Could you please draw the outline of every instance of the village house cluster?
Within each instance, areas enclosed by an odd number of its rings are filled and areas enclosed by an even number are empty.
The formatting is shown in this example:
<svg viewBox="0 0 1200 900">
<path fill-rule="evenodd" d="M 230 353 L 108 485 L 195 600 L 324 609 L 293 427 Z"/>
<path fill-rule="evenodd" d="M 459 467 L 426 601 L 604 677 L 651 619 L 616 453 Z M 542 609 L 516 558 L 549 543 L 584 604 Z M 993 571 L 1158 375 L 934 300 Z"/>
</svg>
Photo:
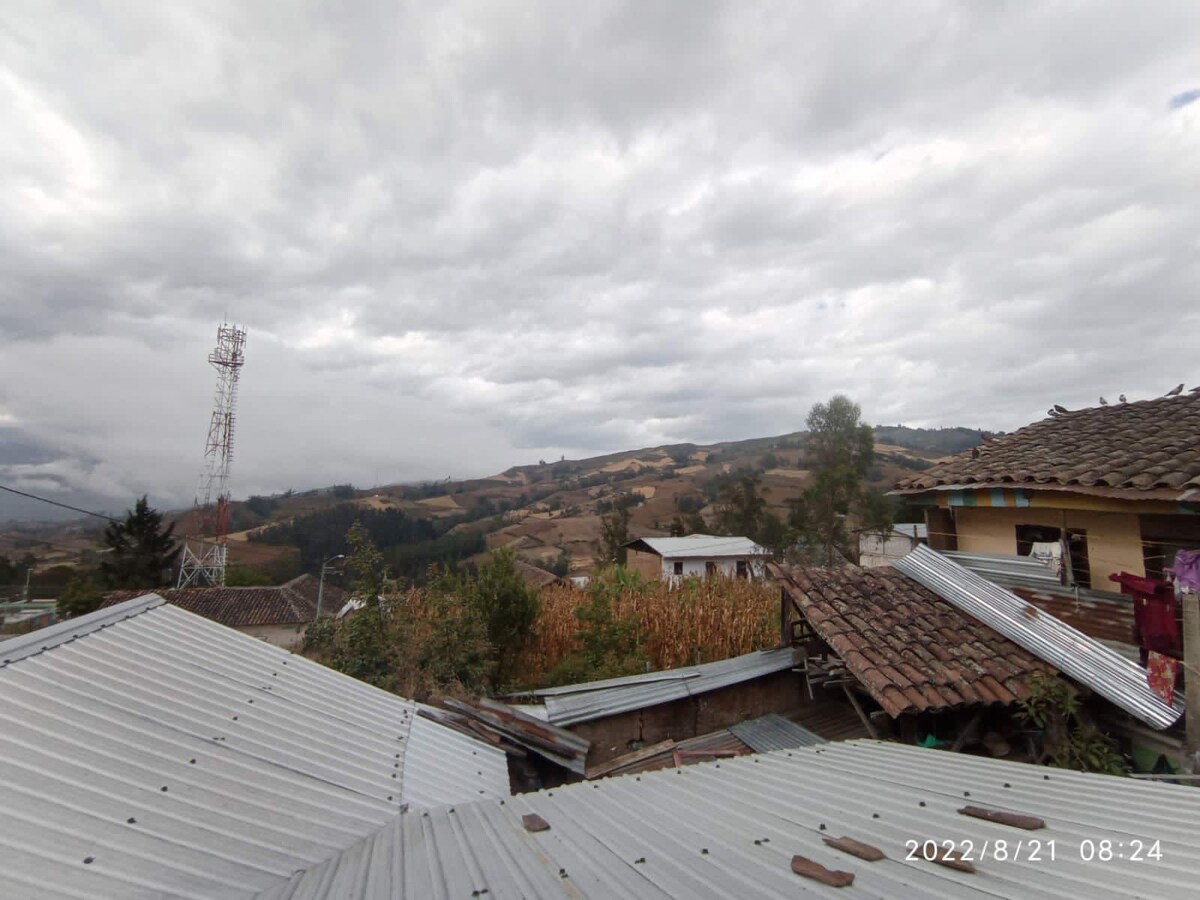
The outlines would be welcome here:
<svg viewBox="0 0 1200 900">
<path fill-rule="evenodd" d="M 861 537 L 861 565 L 809 566 L 774 558 L 746 537 L 641 537 L 627 544 L 629 568 L 657 581 L 716 576 L 769 581 L 778 586 L 778 642 L 772 647 L 724 660 L 495 698 L 450 699 L 431 706 L 386 693 L 290 652 L 316 614 L 316 585 L 306 577 L 276 588 L 221 588 L 113 595 L 94 613 L 0 642 L 0 895 L 49 897 L 256 897 L 265 900 L 388 897 L 1048 897 L 1123 896 L 1194 897 L 1200 875 L 1200 451 L 1200 392 L 1178 392 L 1159 399 L 1061 412 L 899 481 L 894 492 L 924 511 L 924 521 Z M 1110 736 L 1133 778 L 1045 766 L 1053 739 L 1027 712 L 1054 684 L 1067 685 L 1080 728 Z M 354 614 L 344 595 L 325 585 L 323 602 L 331 613 Z M 526 565 L 521 574 L 535 587 L 557 579 Z"/>
</svg>

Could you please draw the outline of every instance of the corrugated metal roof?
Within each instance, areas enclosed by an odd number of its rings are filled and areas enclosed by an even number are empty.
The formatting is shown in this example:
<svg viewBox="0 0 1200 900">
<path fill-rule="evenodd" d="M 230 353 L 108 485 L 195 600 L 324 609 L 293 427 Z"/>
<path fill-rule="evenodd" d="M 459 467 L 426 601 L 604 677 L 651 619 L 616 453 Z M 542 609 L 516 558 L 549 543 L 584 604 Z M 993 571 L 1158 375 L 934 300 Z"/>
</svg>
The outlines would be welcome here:
<svg viewBox="0 0 1200 900">
<path fill-rule="evenodd" d="M 825 739 L 796 723 L 776 714 L 769 714 L 758 718 L 745 721 L 730 726 L 729 731 L 756 752 L 793 749 L 798 747 L 813 746 L 826 743 Z"/>
<path fill-rule="evenodd" d="M 1011 555 L 971 553 L 960 551 L 940 551 L 945 557 L 1001 586 L 1017 586 L 1039 589 L 1062 588 L 1061 578 L 1045 561 L 1031 557 Z"/>
<path fill-rule="evenodd" d="M 756 652 L 680 670 L 671 670 L 612 680 L 603 688 L 596 689 L 594 683 L 559 687 L 536 693 L 544 698 L 548 719 L 552 724 L 564 726 L 606 717 L 630 710 L 645 708 L 697 695 L 788 669 L 794 665 L 791 647 L 782 647 L 771 650 Z"/>
<path fill-rule="evenodd" d="M 662 557 L 674 559 L 755 556 L 766 555 L 769 551 L 748 538 L 737 536 L 716 536 L 699 534 L 680 537 L 644 537 L 629 543 L 632 544 L 640 542 L 645 544 Z"/>
<path fill-rule="evenodd" d="M 149 596 L 69 621 L 4 645 L 0 655 L 0 892 L 6 896 L 99 897 L 249 896 L 345 849 L 399 817 L 403 809 L 508 796 L 507 764 L 504 753 L 418 717 L 415 704 Z"/>
<path fill-rule="evenodd" d="M 262 895 L 265 900 L 323 900 L 327 898 L 532 897 L 651 898 L 795 897 L 964 898 L 1194 897 L 1200 870 L 1200 790 L 1061 770 L 873 741 L 856 741 L 743 757 L 585 783 L 511 798 L 406 816 L 345 853 Z M 907 841 L 972 841 L 977 871 L 970 874 L 909 857 Z M 855 875 L 852 885 L 837 890 L 793 874 L 789 865 L 794 854 Z M 1047 827 L 1032 832 L 958 813 L 966 804 L 1041 817 Z M 830 848 L 823 839 L 845 835 L 879 848 L 887 858 L 869 863 Z M 1081 846 L 1096 847 L 1112 840 L 1113 860 L 1082 859 Z M 521 816 L 531 812 L 545 820 L 550 829 L 531 834 L 522 827 Z M 1134 840 L 1143 843 L 1143 862 L 1130 860 Z M 994 858 L 998 840 L 1007 841 L 1008 860 Z M 1144 851 L 1158 841 L 1162 859 L 1148 860 Z M 1040 859 L 1031 859 L 1030 839 L 1040 840 Z"/>
<path fill-rule="evenodd" d="M 1148 685 L 1145 670 L 1099 642 L 990 581 L 925 546 L 921 546 L 894 563 L 894 567 L 938 594 L 963 611 L 988 625 L 1077 681 L 1088 686 L 1117 706 L 1156 728 L 1167 728 L 1183 714 L 1182 704 L 1168 705 Z"/>
</svg>

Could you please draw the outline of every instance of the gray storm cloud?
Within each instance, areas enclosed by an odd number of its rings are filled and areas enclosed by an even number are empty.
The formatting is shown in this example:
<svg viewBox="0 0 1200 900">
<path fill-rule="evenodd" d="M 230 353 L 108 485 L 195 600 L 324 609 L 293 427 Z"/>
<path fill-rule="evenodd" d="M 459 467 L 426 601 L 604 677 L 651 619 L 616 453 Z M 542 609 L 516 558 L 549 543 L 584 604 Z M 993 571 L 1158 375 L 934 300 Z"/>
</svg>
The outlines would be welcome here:
<svg viewBox="0 0 1200 900">
<path fill-rule="evenodd" d="M 1100 394 L 1154 395 L 1197 374 L 1186 336 L 1198 333 L 1194 294 L 1200 279 L 1200 109 L 1194 40 L 1200 13 L 1196 4 L 1049 6 L 727 3 L 227 4 L 8 6 L 0 21 L 0 461 L 0 483 L 119 508 L 144 491 L 163 506 L 190 503 L 200 465 L 213 379 L 204 357 L 223 317 L 250 329 L 233 481 L 237 495 L 309 486 L 483 474 L 543 456 L 587 454 L 663 442 L 731 439 L 798 429 L 811 403 L 846 391 L 874 422 L 1015 428 L 1051 404 L 1088 405 Z"/>
</svg>

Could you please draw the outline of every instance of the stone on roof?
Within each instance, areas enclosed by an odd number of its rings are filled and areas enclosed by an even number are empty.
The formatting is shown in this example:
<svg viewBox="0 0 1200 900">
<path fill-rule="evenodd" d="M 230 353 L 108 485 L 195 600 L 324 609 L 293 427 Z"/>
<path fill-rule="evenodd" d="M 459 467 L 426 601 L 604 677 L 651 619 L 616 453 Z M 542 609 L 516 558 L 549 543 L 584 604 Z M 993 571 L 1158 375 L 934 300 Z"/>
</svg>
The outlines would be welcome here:
<svg viewBox="0 0 1200 900">
<path fill-rule="evenodd" d="M 211 587 L 172 589 L 158 592 L 171 604 L 229 627 L 306 624 L 315 618 L 319 581 L 313 575 L 304 574 L 279 586 L 255 587 Z M 345 604 L 346 598 L 342 590 L 326 583 L 324 587 L 323 612 L 334 613 Z M 101 609 L 132 598 L 146 595 L 145 590 L 123 590 L 106 593 Z"/>
<path fill-rule="evenodd" d="M 1116 491 L 1125 496 L 1157 496 L 1150 492 L 1164 492 L 1170 499 L 1200 486 L 1200 393 L 1184 393 L 1178 396 L 1104 406 L 1062 413 L 1030 425 L 900 480 L 895 488 L 910 492 L 951 486 L 976 487 L 1027 486 L 1036 489 Z"/>
<path fill-rule="evenodd" d="M 797 609 L 823 641 L 842 659 L 848 669 L 889 715 L 988 704 L 1011 704 L 1029 695 L 1029 680 L 1037 671 L 1053 673 L 1053 668 L 989 627 L 968 616 L 914 580 L 890 568 L 862 569 L 851 566 L 829 568 L 773 565 L 769 567 Z"/>
</svg>

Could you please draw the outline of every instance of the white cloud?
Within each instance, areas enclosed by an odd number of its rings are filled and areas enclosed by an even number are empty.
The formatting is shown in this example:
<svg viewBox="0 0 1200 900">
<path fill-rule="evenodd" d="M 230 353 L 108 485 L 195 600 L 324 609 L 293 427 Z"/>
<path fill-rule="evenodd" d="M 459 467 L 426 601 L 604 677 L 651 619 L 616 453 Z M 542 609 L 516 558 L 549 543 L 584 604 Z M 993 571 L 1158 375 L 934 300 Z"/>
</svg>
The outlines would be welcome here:
<svg viewBox="0 0 1200 900">
<path fill-rule="evenodd" d="M 797 429 L 811 403 L 844 390 L 876 421 L 1018 427 L 1055 402 L 1078 406 L 1104 394 L 1153 395 L 1192 375 L 1177 345 L 1197 325 L 1193 292 L 1200 279 L 1200 105 L 1185 100 L 1200 82 L 1192 44 L 1200 9 L 1191 4 L 1127 7 L 805 6 L 774 3 L 612 3 L 589 4 L 309 5 L 302 10 L 241 3 L 8 10 L 0 24 L 0 106 L 8 137 L 0 151 L 0 424 L 20 434 L 3 477 L 121 503 L 146 490 L 168 503 L 188 503 L 199 471 L 213 378 L 204 358 L 222 317 L 250 327 L 234 473 L 236 492 L 485 473 L 531 459 L 673 441 L 733 438 Z"/>
</svg>

